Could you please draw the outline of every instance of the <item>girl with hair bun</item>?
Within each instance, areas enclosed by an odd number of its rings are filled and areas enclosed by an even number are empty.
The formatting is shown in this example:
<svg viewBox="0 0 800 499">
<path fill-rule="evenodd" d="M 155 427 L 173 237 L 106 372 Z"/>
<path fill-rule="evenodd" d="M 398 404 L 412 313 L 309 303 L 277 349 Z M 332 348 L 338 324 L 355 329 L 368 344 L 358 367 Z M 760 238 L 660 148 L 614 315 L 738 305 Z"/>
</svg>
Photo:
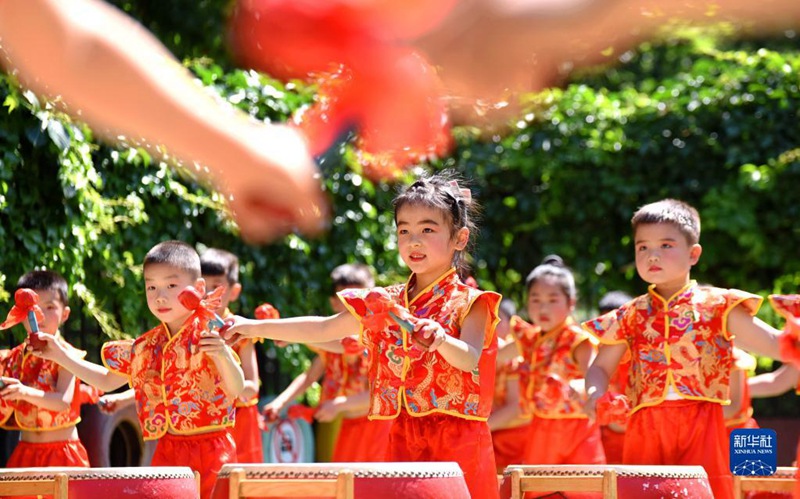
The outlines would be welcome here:
<svg viewBox="0 0 800 499">
<path fill-rule="evenodd" d="M 574 277 L 559 255 L 550 255 L 526 277 L 527 312 L 532 324 L 515 316 L 511 323 L 517 352 L 528 365 L 528 376 L 521 376 L 522 412 L 533 414 L 524 464 L 555 465 L 580 464 L 606 464 L 599 426 L 584 413 L 585 393 L 582 380 L 596 352 L 596 341 L 572 319 L 577 296 Z M 500 357 L 505 358 L 510 354 L 505 350 Z"/>
<path fill-rule="evenodd" d="M 261 337 L 294 342 L 322 342 L 340 339 L 358 329 L 369 356 L 370 419 L 393 420 L 387 461 L 456 461 L 463 471 L 471 497 L 485 499 L 499 497 L 492 442 L 487 420 L 491 410 L 497 348 L 495 333 L 500 295 L 468 286 L 459 279 L 458 269 L 464 265 L 464 253 L 475 230 L 475 206 L 468 189 L 462 189 L 455 178 L 447 173 L 419 179 L 399 194 L 393 201 L 400 257 L 412 272 L 407 282 L 385 288 L 351 289 L 337 293 L 348 310 L 327 318 L 311 317 L 258 321 L 237 317 L 224 334 L 228 339 Z"/>
</svg>

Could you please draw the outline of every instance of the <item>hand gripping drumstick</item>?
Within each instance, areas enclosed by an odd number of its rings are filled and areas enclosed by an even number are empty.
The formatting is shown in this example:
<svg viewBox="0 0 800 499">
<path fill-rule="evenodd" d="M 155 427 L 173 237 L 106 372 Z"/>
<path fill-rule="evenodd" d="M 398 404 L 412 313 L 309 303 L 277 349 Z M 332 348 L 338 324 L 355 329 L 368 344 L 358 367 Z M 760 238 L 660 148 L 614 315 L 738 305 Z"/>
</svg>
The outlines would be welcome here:
<svg viewBox="0 0 800 499">
<path fill-rule="evenodd" d="M 207 327 L 209 331 L 215 328 L 218 329 L 224 327 L 224 321 L 219 315 L 214 312 L 214 308 L 219 305 L 220 296 L 224 293 L 224 287 L 217 287 L 209 296 L 204 299 L 200 291 L 190 285 L 179 293 L 178 299 L 182 306 L 193 312 L 193 314 L 207 321 Z"/>
<path fill-rule="evenodd" d="M 37 339 L 34 335 L 39 332 L 38 320 L 44 320 L 44 314 L 38 304 L 39 300 L 38 294 L 33 290 L 26 288 L 21 288 L 16 291 L 14 297 L 15 304 L 9 312 L 5 321 L 0 325 L 0 329 L 7 329 L 21 322 L 27 317 L 30 326 L 29 343 L 34 349 L 42 347 L 47 343 Z"/>
<path fill-rule="evenodd" d="M 365 303 L 371 314 L 365 317 L 362 321 L 366 329 L 379 330 L 385 328 L 388 319 L 400 326 L 403 331 L 415 342 L 423 346 L 427 349 L 433 343 L 434 337 L 426 338 L 420 333 L 414 331 L 417 318 L 404 308 L 398 305 L 387 293 L 378 290 L 374 290 L 369 292 L 365 298 Z"/>
</svg>

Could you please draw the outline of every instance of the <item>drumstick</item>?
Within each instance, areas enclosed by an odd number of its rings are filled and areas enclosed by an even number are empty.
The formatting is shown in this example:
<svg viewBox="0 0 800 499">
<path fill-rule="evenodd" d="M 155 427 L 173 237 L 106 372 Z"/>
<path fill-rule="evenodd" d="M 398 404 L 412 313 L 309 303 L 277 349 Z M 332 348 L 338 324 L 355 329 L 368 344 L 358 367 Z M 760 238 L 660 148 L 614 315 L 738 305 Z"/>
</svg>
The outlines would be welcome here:
<svg viewBox="0 0 800 499">
<path fill-rule="evenodd" d="M 178 294 L 178 299 L 182 306 L 193 312 L 198 312 L 209 319 L 207 324 L 209 330 L 216 328 L 218 329 L 224 326 L 224 320 L 203 302 L 203 297 L 197 289 L 189 285 Z"/>
<path fill-rule="evenodd" d="M 403 329 L 414 341 L 419 343 L 427 348 L 433 343 L 434 337 L 426 338 L 421 334 L 414 331 L 415 325 L 410 321 L 412 320 L 405 319 L 397 315 L 395 311 L 389 311 L 388 313 L 389 317 Z M 399 306 L 394 309 L 397 310 Z"/>
<path fill-rule="evenodd" d="M 29 338 L 30 345 L 35 349 L 41 348 L 45 346 L 45 342 L 37 339 L 34 335 L 40 332 L 37 316 L 43 317 L 43 313 L 41 309 L 38 305 L 39 297 L 37 293 L 31 289 L 27 288 L 19 288 L 14 295 L 14 304 L 5 321 L 0 325 L 0 329 L 4 329 L 20 323 L 27 317 L 30 329 Z"/>
<path fill-rule="evenodd" d="M 365 328 L 377 330 L 382 329 L 386 326 L 386 321 L 391 320 L 401 328 L 412 340 L 422 345 L 427 349 L 433 342 L 433 338 L 425 338 L 420 334 L 415 331 L 417 317 L 413 315 L 406 309 L 400 306 L 385 290 L 379 289 L 373 289 L 365 296 L 364 300 L 367 308 L 371 313 L 362 319 L 362 324 Z"/>
</svg>

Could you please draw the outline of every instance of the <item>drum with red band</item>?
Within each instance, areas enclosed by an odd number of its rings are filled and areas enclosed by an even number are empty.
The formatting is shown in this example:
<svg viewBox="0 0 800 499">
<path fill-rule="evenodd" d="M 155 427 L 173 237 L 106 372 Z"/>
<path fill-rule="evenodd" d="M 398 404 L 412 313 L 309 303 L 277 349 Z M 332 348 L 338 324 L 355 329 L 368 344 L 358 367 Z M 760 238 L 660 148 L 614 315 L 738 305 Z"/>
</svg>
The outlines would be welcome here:
<svg viewBox="0 0 800 499">
<path fill-rule="evenodd" d="M 187 467 L 140 467 L 118 468 L 11 468 L 0 470 L 0 497 L 3 496 L 3 483 L 54 479 L 56 474 L 63 473 L 67 475 L 68 491 L 68 499 L 198 499 L 199 493 L 193 471 Z"/>
<path fill-rule="evenodd" d="M 714 499 L 705 470 L 699 466 L 650 466 L 628 465 L 564 465 L 560 466 L 548 465 L 537 465 L 519 466 L 513 465 L 505 468 L 501 488 L 501 499 L 512 497 L 513 470 L 519 469 L 523 477 L 570 478 L 577 477 L 602 477 L 605 471 L 614 470 L 616 474 L 616 486 L 619 499 L 652 499 L 673 498 Z M 550 492 L 529 492 L 524 497 L 530 498 L 545 497 L 561 497 L 602 498 L 602 493 L 559 491 L 555 490 Z M 552 495 L 561 492 L 561 495 Z"/>
<path fill-rule="evenodd" d="M 745 476 L 741 477 L 743 489 L 749 489 L 744 484 L 751 479 L 767 478 L 771 481 L 776 480 L 780 482 L 775 482 L 771 485 L 761 485 L 759 491 L 747 491 L 743 493 L 744 499 L 792 499 L 793 497 L 800 498 L 800 491 L 796 491 L 794 496 L 792 492 L 785 492 L 778 491 L 776 485 L 780 484 L 781 488 L 787 484 L 790 489 L 797 485 L 797 467 L 778 467 L 773 475 L 750 477 Z M 736 491 L 736 484 L 733 489 Z"/>
<path fill-rule="evenodd" d="M 247 480 L 336 479 L 340 470 L 351 470 L 354 475 L 354 499 L 470 499 L 463 473 L 456 462 L 395 462 L 393 463 L 322 463 L 282 464 L 225 464 L 218 475 L 212 499 L 229 499 L 229 483 L 231 470 L 242 469 Z"/>
</svg>

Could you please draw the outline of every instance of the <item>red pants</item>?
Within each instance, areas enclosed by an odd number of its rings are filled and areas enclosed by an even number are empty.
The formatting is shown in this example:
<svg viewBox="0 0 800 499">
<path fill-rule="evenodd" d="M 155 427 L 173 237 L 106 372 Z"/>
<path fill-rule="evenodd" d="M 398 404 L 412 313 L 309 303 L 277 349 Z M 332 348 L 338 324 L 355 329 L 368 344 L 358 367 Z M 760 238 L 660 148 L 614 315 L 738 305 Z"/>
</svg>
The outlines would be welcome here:
<svg viewBox="0 0 800 499">
<path fill-rule="evenodd" d="M 606 463 L 599 427 L 596 423 L 592 423 L 586 418 L 562 419 L 551 419 L 534 417 L 531 423 L 530 442 L 524 464 L 541 465 L 602 464 Z"/>
<path fill-rule="evenodd" d="M 498 486 L 491 435 L 486 421 L 473 421 L 442 414 L 433 414 L 420 417 L 409 416 L 406 412 L 401 412 L 392 425 L 389 449 L 389 460 L 406 462 L 421 461 L 456 461 L 462 469 L 471 497 L 475 499 L 495 499 L 499 497 Z"/>
<path fill-rule="evenodd" d="M 201 474 L 201 499 L 210 499 L 217 475 L 223 464 L 236 463 L 236 450 L 234 441 L 226 429 L 197 435 L 180 435 L 166 434 L 158 440 L 152 461 L 152 466 L 187 466 Z"/>
<path fill-rule="evenodd" d="M 91 467 L 86 450 L 79 439 L 65 441 L 42 443 L 35 443 L 20 441 L 14 450 L 7 463 L 7 467 L 12 468 L 39 467 Z"/>
<path fill-rule="evenodd" d="M 245 407 L 237 407 L 236 412 L 235 426 L 228 429 L 235 443 L 238 463 L 263 463 L 263 452 L 261 436 L 261 431 L 259 427 L 258 420 L 259 415 L 257 405 Z"/>
<path fill-rule="evenodd" d="M 497 430 L 492 432 L 492 439 L 496 464 L 496 471 L 500 475 L 506 467 L 513 464 L 523 464 L 527 449 L 530 442 L 529 436 L 531 428 L 530 423 L 526 423 L 516 427 Z"/>
<path fill-rule="evenodd" d="M 601 426 L 601 436 L 607 464 L 622 464 L 623 450 L 625 438 L 625 432 L 617 432 L 606 426 Z"/>
<path fill-rule="evenodd" d="M 726 426 L 727 433 L 729 437 L 733 430 L 738 429 L 755 429 L 759 428 L 758 424 L 754 418 L 750 417 L 750 418 L 742 423 L 736 425 L 732 425 Z"/>
<path fill-rule="evenodd" d="M 358 418 L 343 418 L 339 430 L 332 458 L 332 462 L 385 462 L 388 450 L 390 433 L 393 420 L 379 420 L 369 421 L 366 416 Z"/>
<path fill-rule="evenodd" d="M 733 486 L 732 477 L 729 467 L 729 452 L 728 435 L 725 427 L 721 406 L 716 403 L 686 400 L 663 401 L 657 406 L 643 408 L 633 414 L 628 422 L 623 458 L 624 464 L 659 465 L 702 465 L 708 475 L 715 499 L 733 499 Z"/>
</svg>

